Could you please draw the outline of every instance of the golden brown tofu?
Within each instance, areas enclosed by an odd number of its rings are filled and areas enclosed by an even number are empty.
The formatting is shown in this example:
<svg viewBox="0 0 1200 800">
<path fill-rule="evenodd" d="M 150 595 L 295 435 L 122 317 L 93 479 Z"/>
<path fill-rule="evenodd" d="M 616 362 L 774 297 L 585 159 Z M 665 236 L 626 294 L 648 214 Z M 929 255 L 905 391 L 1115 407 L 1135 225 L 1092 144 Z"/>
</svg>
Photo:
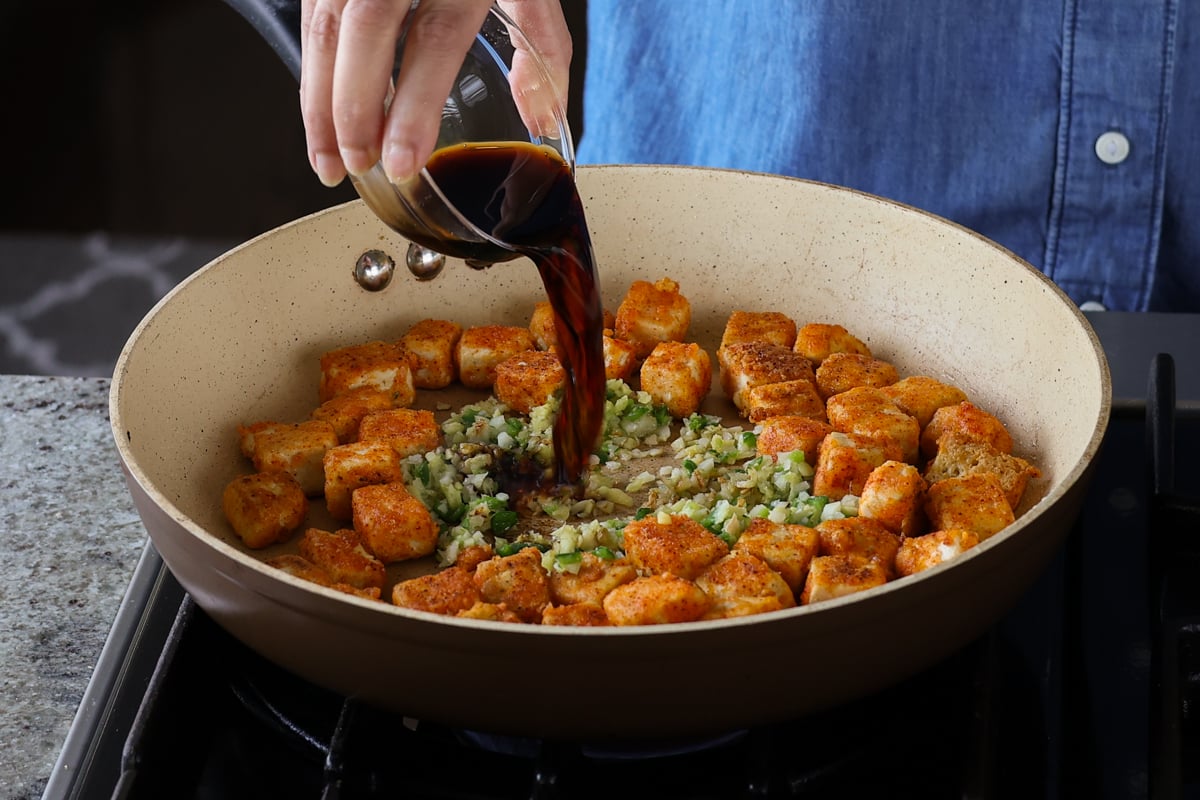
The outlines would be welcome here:
<svg viewBox="0 0 1200 800">
<path fill-rule="evenodd" d="M 293 423 L 288 423 L 268 421 L 262 421 L 247 425 L 238 425 L 237 429 L 239 446 L 242 455 L 249 459 L 253 459 L 257 434 L 269 434 L 269 433 L 294 427 Z"/>
<path fill-rule="evenodd" d="M 494 558 L 479 564 L 474 571 L 474 580 L 484 601 L 492 603 L 503 604 L 517 615 L 524 622 L 539 624 L 543 610 L 550 604 L 550 589 L 549 576 L 543 566 L 541 552 L 535 548 L 525 548 L 510 556 Z"/>
<path fill-rule="evenodd" d="M 657 515 L 652 515 L 629 522 L 624 531 L 625 551 L 631 563 L 642 573 L 669 574 L 691 580 L 713 563 L 728 554 L 729 549 L 726 543 L 699 523 L 683 515 L 671 516 L 667 522 L 660 522 Z"/>
<path fill-rule="evenodd" d="M 533 338 L 528 329 L 514 326 L 487 325 L 468 328 L 462 332 L 456 347 L 454 361 L 461 383 L 465 386 L 476 389 L 490 389 L 494 385 L 497 365 L 518 353 L 535 349 Z"/>
<path fill-rule="evenodd" d="M 879 388 L 895 383 L 899 378 L 896 368 L 886 361 L 855 353 L 838 352 L 828 355 L 816 370 L 816 383 L 818 390 L 826 399 L 855 387 L 864 386 Z"/>
<path fill-rule="evenodd" d="M 582 602 L 560 606 L 550 606 L 543 612 L 542 625 L 601 627 L 612 625 L 602 606 L 594 603 Z"/>
<path fill-rule="evenodd" d="M 566 372 L 555 352 L 532 350 L 513 355 L 496 366 L 493 391 L 496 398 L 514 410 L 528 415 L 535 408 L 546 403 L 566 383 Z"/>
<path fill-rule="evenodd" d="M 783 577 L 762 560 L 746 552 L 733 552 L 708 568 L 697 577 L 695 582 L 709 598 L 710 606 L 704 617 L 710 619 L 736 617 L 793 607 L 795 603 L 793 592 Z"/>
<path fill-rule="evenodd" d="M 720 369 L 720 383 L 725 393 L 739 410 L 744 408 L 743 394 L 748 388 L 797 380 L 806 380 L 811 382 L 814 378 L 812 364 L 804 357 L 787 348 L 769 343 L 749 342 L 730 345 L 721 349 L 718 354 Z"/>
<path fill-rule="evenodd" d="M 308 496 L 319 496 L 324 488 L 324 458 L 327 452 L 338 445 L 336 432 L 328 422 L 311 420 L 302 423 L 272 426 L 268 429 L 262 429 L 253 435 L 254 452 L 252 458 L 255 469 L 260 472 L 279 471 L 289 472 Z"/>
<path fill-rule="evenodd" d="M 888 581 L 888 569 L 880 562 L 852 555 L 836 555 L 813 558 L 800 599 L 800 604 L 809 604 L 830 600 L 883 585 Z"/>
<path fill-rule="evenodd" d="M 876 520 L 862 517 L 825 520 L 815 527 L 819 538 L 819 551 L 821 556 L 856 556 L 882 563 L 890 576 L 893 567 L 896 553 L 902 539 Z"/>
<path fill-rule="evenodd" d="M 390 483 L 401 481 L 403 477 L 400 457 L 387 441 L 368 441 L 341 445 L 327 450 L 324 460 L 324 489 L 326 505 L 333 518 L 348 520 L 352 518 L 351 494 L 356 489 L 365 485 Z"/>
<path fill-rule="evenodd" d="M 364 417 L 360 425 L 358 440 L 362 442 L 384 442 L 390 444 L 400 457 L 425 453 L 438 447 L 441 442 L 441 430 L 432 411 L 401 408 L 372 412 Z"/>
<path fill-rule="evenodd" d="M 696 412 L 707 395 L 711 387 L 712 374 L 711 361 L 707 352 L 696 343 L 660 342 L 642 364 L 640 371 L 640 388 L 650 394 L 655 404 L 666 406 L 674 418 L 684 418 Z"/>
<path fill-rule="evenodd" d="M 495 556 L 493 548 L 489 545 L 473 545 L 460 550 L 456 559 L 454 565 L 464 569 L 469 572 L 472 572 L 478 564 L 488 560 Z"/>
<path fill-rule="evenodd" d="M 650 354 L 656 344 L 666 341 L 681 341 L 685 339 L 691 320 L 691 307 L 689 302 L 679 291 L 679 285 L 669 278 L 663 278 L 652 284 L 645 281 L 634 281 L 617 310 L 614 326 L 616 337 L 633 345 L 639 360 Z"/>
<path fill-rule="evenodd" d="M 413 373 L 413 384 L 417 389 L 442 389 L 457 379 L 453 355 L 463 328 L 456 323 L 447 320 L 425 319 L 416 323 L 400 338 L 399 343 L 409 354 Z"/>
<path fill-rule="evenodd" d="M 831 431 L 832 427 L 823 421 L 806 417 L 789 415 L 768 418 L 761 422 L 761 430 L 757 437 L 757 454 L 776 456 L 780 454 L 798 451 L 803 452 L 808 463 L 815 465 L 820 444 Z"/>
<path fill-rule="evenodd" d="M 991 444 L 966 438 L 952 430 L 940 437 L 937 455 L 926 467 L 925 480 L 930 483 L 953 477 L 959 477 L 980 472 L 990 472 L 997 476 L 1010 506 L 1015 513 L 1030 479 L 1040 477 L 1040 470 L 1024 459 L 998 451 Z"/>
<path fill-rule="evenodd" d="M 438 525 L 426 506 L 418 499 L 410 494 L 402 482 L 361 486 L 352 493 L 352 516 L 354 529 L 359 532 L 367 549 L 385 564 L 422 557 L 431 554 L 436 546 L 439 533 Z"/>
<path fill-rule="evenodd" d="M 550 350 L 556 348 L 558 343 L 555 324 L 556 316 L 551 305 L 548 301 L 537 301 L 530 319 L 529 329 L 536 347 L 540 350 Z"/>
<path fill-rule="evenodd" d="M 742 414 L 752 422 L 759 423 L 771 417 L 789 415 L 806 417 L 824 422 L 826 418 L 825 404 L 812 381 L 804 379 L 750 387 L 742 392 Z"/>
<path fill-rule="evenodd" d="M 479 590 L 471 573 L 456 565 L 440 571 L 397 583 L 392 589 L 392 603 L 399 607 L 432 613 L 452 616 L 469 609 L 482 600 Z"/>
<path fill-rule="evenodd" d="M 921 452 L 928 458 L 934 458 L 937 453 L 939 440 L 944 435 L 952 432 L 964 439 L 987 444 L 1000 453 L 1011 454 L 1013 447 L 1012 437 L 999 419 L 968 401 L 964 401 L 955 405 L 941 407 L 935 411 L 929 423 L 922 432 L 920 439 Z"/>
<path fill-rule="evenodd" d="M 835 430 L 893 444 L 898 447 L 905 462 L 914 464 L 919 458 L 919 442 L 921 430 L 916 419 L 900 409 L 879 389 L 867 386 L 857 386 L 828 398 L 826 409 L 829 422 Z"/>
<path fill-rule="evenodd" d="M 872 355 L 867 345 L 850 333 L 842 325 L 822 323 L 810 323 L 801 327 L 797 332 L 794 349 L 815 364 L 820 364 L 832 353 L 849 353 L 866 356 Z"/>
<path fill-rule="evenodd" d="M 936 530 L 962 529 L 972 531 L 983 541 L 1002 530 L 1014 521 L 1015 517 L 998 478 L 991 472 L 981 472 L 962 477 L 944 479 L 930 485 L 925 508 L 931 527 Z"/>
<path fill-rule="evenodd" d="M 300 555 L 327 572 L 334 582 L 346 583 L 357 588 L 382 587 L 386 578 L 384 565 L 365 548 L 359 533 L 349 529 L 342 529 L 332 532 L 310 527 L 304 533 L 299 542 Z"/>
<path fill-rule="evenodd" d="M 613 337 L 610 331 L 606 331 L 603 337 L 603 353 L 606 379 L 627 380 L 636 370 L 638 362 L 637 350 L 632 344 Z"/>
<path fill-rule="evenodd" d="M 301 487 L 289 473 L 281 471 L 271 471 L 239 476 L 226 485 L 222 497 L 222 507 L 225 517 L 246 546 L 254 550 L 287 540 L 303 523 L 308 509 L 308 501 Z"/>
<path fill-rule="evenodd" d="M 895 563 L 895 572 L 901 577 L 911 575 L 930 568 L 959 555 L 979 543 L 979 537 L 972 531 L 953 529 L 936 531 L 920 536 L 905 539 L 897 552 Z"/>
<path fill-rule="evenodd" d="M 365 599 L 376 600 L 381 599 L 381 588 L 377 586 L 368 586 L 361 589 L 342 582 L 336 582 L 329 573 L 301 556 L 293 554 L 285 554 L 266 560 L 268 565 L 301 579 L 348 594 L 354 595 Z"/>
<path fill-rule="evenodd" d="M 927 486 L 926 482 L 914 465 L 896 461 L 886 461 L 870 473 L 862 489 L 858 512 L 860 517 L 878 521 L 894 533 L 904 536 L 917 536 L 925 530 L 925 521 L 923 508 Z"/>
<path fill-rule="evenodd" d="M 956 387 L 946 384 L 927 376 L 909 376 L 881 389 L 884 394 L 895 403 L 898 408 L 916 418 L 922 430 L 926 427 L 937 409 L 949 405 L 954 405 L 967 400 L 966 394 Z"/>
<path fill-rule="evenodd" d="M 662 624 L 694 621 L 702 618 L 709 608 L 710 602 L 706 594 L 691 581 L 674 575 L 653 575 L 639 578 L 616 588 L 605 597 L 603 607 L 610 622 L 618 626 Z"/>
<path fill-rule="evenodd" d="M 457 617 L 500 622 L 515 623 L 519 624 L 525 622 L 519 616 L 505 605 L 478 601 L 471 608 L 458 612 Z"/>
<path fill-rule="evenodd" d="M 860 497 L 870 473 L 887 460 L 901 460 L 902 455 L 898 448 L 885 442 L 880 442 L 855 435 L 835 431 L 826 436 L 819 445 L 812 485 L 812 494 L 838 500 L 848 494 Z"/>
<path fill-rule="evenodd" d="M 382 391 L 373 387 L 360 387 L 339 394 L 319 406 L 311 414 L 312 419 L 328 422 L 334 428 L 339 444 L 345 444 L 358 440 L 360 422 L 367 414 L 392 408 L 392 396 L 390 392 Z"/>
<path fill-rule="evenodd" d="M 756 312 L 736 310 L 729 315 L 719 348 L 734 344 L 749 342 L 760 342 L 778 345 L 791 349 L 795 343 L 797 330 L 795 322 L 785 314 L 776 311 Z"/>
<path fill-rule="evenodd" d="M 367 343 L 340 348 L 324 353 L 320 359 L 320 376 L 319 398 L 322 403 L 345 391 L 367 386 L 389 393 L 394 407 L 403 407 L 411 405 L 415 397 L 415 389 L 409 355 L 403 346 L 396 342 L 373 341 Z"/>
<path fill-rule="evenodd" d="M 775 523 L 765 518 L 755 518 L 733 546 L 733 552 L 750 554 L 760 559 L 781 575 L 794 594 L 801 591 L 811 560 L 818 554 L 819 538 L 817 531 L 804 525 Z"/>
<path fill-rule="evenodd" d="M 550 594 L 552 602 L 560 606 L 590 603 L 598 606 L 602 603 L 604 596 L 618 586 L 633 580 L 637 575 L 633 566 L 625 559 L 604 559 L 584 551 L 578 572 L 572 572 L 552 570 L 550 574 Z"/>
</svg>

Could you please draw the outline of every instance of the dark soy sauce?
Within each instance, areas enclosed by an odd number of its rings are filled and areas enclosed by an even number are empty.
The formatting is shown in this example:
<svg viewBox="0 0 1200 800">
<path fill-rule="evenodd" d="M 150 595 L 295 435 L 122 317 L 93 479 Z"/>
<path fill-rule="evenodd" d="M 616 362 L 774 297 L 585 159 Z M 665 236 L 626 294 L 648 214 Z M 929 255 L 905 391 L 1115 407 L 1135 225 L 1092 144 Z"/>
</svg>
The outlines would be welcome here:
<svg viewBox="0 0 1200 800">
<path fill-rule="evenodd" d="M 603 321 L 597 273 L 582 204 L 569 167 L 554 150 L 523 142 L 455 145 L 435 151 L 426 167 L 448 200 L 474 225 L 534 261 L 555 314 L 560 357 L 568 377 L 561 406 L 554 424 L 553 437 L 558 482 L 572 484 L 579 480 L 602 432 L 606 384 L 602 342 Z M 481 261 L 497 260 L 484 244 L 479 255 Z"/>
</svg>

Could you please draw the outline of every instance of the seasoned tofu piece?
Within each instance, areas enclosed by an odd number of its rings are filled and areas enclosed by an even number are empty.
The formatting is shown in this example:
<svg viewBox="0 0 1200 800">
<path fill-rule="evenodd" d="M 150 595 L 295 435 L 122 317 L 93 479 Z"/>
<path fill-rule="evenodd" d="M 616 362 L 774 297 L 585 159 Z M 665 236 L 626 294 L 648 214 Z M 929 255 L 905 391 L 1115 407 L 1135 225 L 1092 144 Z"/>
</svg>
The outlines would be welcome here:
<svg viewBox="0 0 1200 800">
<path fill-rule="evenodd" d="M 627 380 L 636 370 L 638 362 L 637 349 L 630 343 L 613 337 L 611 329 L 607 329 L 604 333 L 602 341 L 606 379 Z"/>
<path fill-rule="evenodd" d="M 599 606 L 607 594 L 618 586 L 631 581 L 637 577 L 636 569 L 625 559 L 606 559 L 598 557 L 589 552 L 583 552 L 578 572 L 551 570 L 550 575 L 550 596 L 553 603 L 560 606 L 566 606 L 588 603 Z"/>
<path fill-rule="evenodd" d="M 815 527 L 819 538 L 819 552 L 821 556 L 855 556 L 878 562 L 884 566 L 886 573 L 890 576 L 901 541 L 900 536 L 892 532 L 877 520 L 861 517 L 825 520 Z"/>
<path fill-rule="evenodd" d="M 441 442 L 441 430 L 432 411 L 400 408 L 374 412 L 365 416 L 360 425 L 358 440 L 362 442 L 385 442 L 391 445 L 401 458 L 427 452 L 436 448 Z"/>
<path fill-rule="evenodd" d="M 524 622 L 520 616 L 503 604 L 498 604 L 478 601 L 471 608 L 458 612 L 457 617 L 519 624 Z"/>
<path fill-rule="evenodd" d="M 402 482 L 363 486 L 353 491 L 351 499 L 353 526 L 370 552 L 385 564 L 422 557 L 431 554 L 436 546 L 439 533 L 438 525 L 426 506 L 409 492 Z"/>
<path fill-rule="evenodd" d="M 1029 462 L 1019 457 L 1000 452 L 989 443 L 972 440 L 951 430 L 940 438 L 936 457 L 926 466 L 925 479 L 929 484 L 952 477 L 960 477 L 981 472 L 992 472 L 999 480 L 1009 505 L 1015 512 L 1030 480 L 1041 476 L 1040 470 Z"/>
<path fill-rule="evenodd" d="M 639 578 L 616 588 L 605 597 L 603 607 L 610 622 L 618 626 L 677 623 L 700 620 L 708 610 L 710 602 L 706 594 L 692 581 L 669 574 L 657 574 Z"/>
<path fill-rule="evenodd" d="M 829 397 L 826 406 L 828 420 L 835 430 L 893 444 L 898 447 L 905 462 L 914 463 L 919 459 L 920 426 L 916 419 L 900 409 L 879 389 L 867 386 L 858 386 Z"/>
<path fill-rule="evenodd" d="M 851 353 L 868 357 L 872 355 L 867 345 L 850 333 L 842 325 L 822 323 L 810 323 L 801 327 L 797 332 L 794 348 L 797 352 L 809 359 L 812 363 L 818 365 L 833 353 Z"/>
<path fill-rule="evenodd" d="M 624 543 L 627 556 L 640 573 L 670 574 L 691 580 L 716 561 L 728 554 L 729 549 L 726 543 L 699 523 L 683 515 L 670 516 L 664 513 L 629 522 L 624 531 Z"/>
<path fill-rule="evenodd" d="M 760 559 L 782 576 L 794 595 L 801 591 L 811 560 L 818 554 L 819 538 L 817 531 L 804 525 L 775 523 L 765 518 L 755 518 L 733 546 L 733 553 L 746 553 Z"/>
<path fill-rule="evenodd" d="M 316 528 L 308 528 L 299 540 L 299 552 L 301 556 L 327 572 L 335 583 L 345 583 L 358 588 L 374 587 L 381 588 L 386 580 L 384 565 L 366 549 L 358 532 L 350 529 L 342 529 L 332 532 Z"/>
<path fill-rule="evenodd" d="M 634 281 L 617 310 L 614 326 L 616 337 L 633 345 L 639 359 L 647 357 L 658 343 L 666 341 L 684 341 L 692 319 L 690 302 L 679 291 L 679 285 L 669 278 L 663 278 L 652 284 L 645 281 Z"/>
<path fill-rule="evenodd" d="M 328 422 L 311 420 L 295 424 L 277 425 L 259 431 L 253 435 L 253 452 L 252 459 L 255 469 L 260 472 L 287 471 L 297 482 L 308 497 L 322 494 L 325 480 L 323 464 L 326 453 L 338 445 L 337 434 Z"/>
<path fill-rule="evenodd" d="M 778 345 L 791 349 L 795 343 L 797 331 L 795 322 L 785 314 L 776 311 L 756 312 L 736 310 L 729 315 L 719 348 L 734 344 L 750 342 L 760 342 Z"/>
<path fill-rule="evenodd" d="M 1015 518 L 999 479 L 991 472 L 981 472 L 962 477 L 944 479 L 930 485 L 925 506 L 926 514 L 934 530 L 962 529 L 972 531 L 983 541 L 1013 522 Z"/>
<path fill-rule="evenodd" d="M 733 552 L 708 568 L 697 577 L 695 582 L 709 598 L 711 605 L 705 615 L 708 619 L 736 617 L 795 607 L 794 595 L 784 578 L 764 561 L 746 552 Z"/>
<path fill-rule="evenodd" d="M 895 571 L 898 576 L 904 577 L 930 568 L 959 555 L 979 543 L 979 537 L 972 531 L 957 529 L 930 532 L 921 536 L 906 538 L 902 543 L 895 558 Z"/>
<path fill-rule="evenodd" d="M 810 604 L 833 599 L 883 585 L 888 581 L 888 569 L 880 562 L 853 555 L 833 555 L 813 558 L 800 599 L 800 604 Z"/>
<path fill-rule="evenodd" d="M 919 535 L 925 528 L 924 505 L 927 483 L 914 465 L 891 460 L 885 462 L 870 473 L 862 489 L 858 511 L 860 517 L 878 521 L 894 533 L 907 537 Z"/>
<path fill-rule="evenodd" d="M 468 328 L 462 332 L 456 347 L 454 361 L 461 383 L 465 386 L 476 389 L 491 389 L 495 381 L 497 365 L 516 354 L 535 349 L 533 338 L 528 329 L 514 326 L 487 325 Z"/>
<path fill-rule="evenodd" d="M 462 332 L 462 326 L 448 320 L 426 319 L 416 323 L 400 338 L 399 343 L 409 354 L 414 386 L 421 389 L 441 389 L 453 382 L 457 376 L 454 364 L 454 351 Z"/>
<path fill-rule="evenodd" d="M 800 379 L 751 387 L 742 392 L 742 414 L 752 422 L 759 423 L 771 417 L 789 415 L 806 417 L 823 422 L 827 420 L 825 404 L 811 380 Z"/>
<path fill-rule="evenodd" d="M 566 372 L 557 355 L 546 351 L 531 350 L 513 355 L 496 366 L 493 391 L 497 399 L 520 413 L 529 414 L 535 408 L 546 403 L 566 383 Z"/>
<path fill-rule="evenodd" d="M 397 606 L 419 611 L 452 616 L 469 609 L 483 599 L 471 573 L 458 566 L 453 566 L 441 571 L 396 583 L 392 591 L 392 603 Z"/>
<path fill-rule="evenodd" d="M 888 362 L 857 353 L 835 352 L 826 357 L 816 369 L 816 384 L 819 392 L 826 399 L 855 387 L 864 386 L 879 388 L 890 385 L 898 381 L 899 375 L 895 367 Z"/>
<path fill-rule="evenodd" d="M 965 393 L 956 387 L 927 376 L 909 376 L 880 389 L 898 408 L 916 418 L 922 430 L 928 425 L 935 411 L 944 406 L 955 405 L 968 399 Z"/>
<path fill-rule="evenodd" d="M 898 448 L 885 442 L 880 442 L 855 435 L 835 431 L 826 436 L 819 445 L 812 485 L 812 494 L 837 500 L 847 495 L 860 496 L 870 473 L 887 460 L 901 460 L 902 456 Z"/>
<path fill-rule="evenodd" d="M 556 316 L 549 301 L 537 301 L 530 319 L 529 329 L 536 347 L 540 350 L 551 350 L 557 347 L 557 333 L 555 325 Z"/>
<path fill-rule="evenodd" d="M 720 383 L 726 394 L 740 411 L 744 408 L 743 394 L 748 388 L 797 380 L 814 381 L 813 365 L 804 357 L 787 348 L 774 344 L 755 342 L 749 342 L 725 346 L 717 353 L 720 369 Z"/>
<path fill-rule="evenodd" d="M 331 575 L 324 569 L 316 565 L 299 555 L 291 554 L 285 554 L 266 560 L 267 564 L 297 578 L 345 593 L 372 600 L 381 600 L 381 588 L 377 586 L 369 586 L 362 588 L 355 587 L 346 583 L 334 581 Z"/>
<path fill-rule="evenodd" d="M 929 458 L 934 458 L 938 450 L 938 442 L 944 434 L 953 432 L 964 439 L 987 444 L 1000 453 L 1011 454 L 1013 447 L 1012 437 L 997 417 L 967 401 L 937 409 L 921 434 L 920 443 L 922 454 Z"/>
<path fill-rule="evenodd" d="M 326 504 L 330 514 L 337 519 L 348 520 L 352 518 L 351 493 L 361 486 L 397 482 L 403 479 L 400 456 L 387 441 L 367 441 L 352 443 L 331 448 L 326 452 L 324 460 L 324 489 Z"/>
<path fill-rule="evenodd" d="M 656 405 L 665 405 L 674 418 L 684 418 L 696 412 L 711 388 L 712 374 L 711 361 L 707 352 L 696 343 L 660 342 L 645 360 L 640 369 L 640 388 L 649 393 Z"/>
<path fill-rule="evenodd" d="M 757 437 L 757 454 L 776 456 L 780 454 L 798 451 L 803 452 L 808 463 L 815 465 L 820 444 L 833 429 L 826 422 L 806 417 L 786 415 L 769 418 L 761 422 L 761 430 Z"/>
<path fill-rule="evenodd" d="M 290 423 L 267 421 L 261 421 L 247 425 L 238 425 L 237 429 L 240 452 L 248 459 L 253 459 L 256 439 L 259 434 L 269 434 L 273 432 L 294 428 L 294 424 Z"/>
<path fill-rule="evenodd" d="M 312 419 L 328 422 L 334 428 L 339 444 L 345 444 L 358 440 L 360 422 L 369 413 L 393 408 L 392 394 L 373 387 L 364 386 L 341 393 L 318 406 L 311 414 Z"/>
<path fill-rule="evenodd" d="M 472 573 L 478 564 L 488 560 L 496 555 L 491 545 L 473 545 L 460 550 L 454 563 L 454 565 L 464 569 Z"/>
<path fill-rule="evenodd" d="M 397 342 L 374 341 L 337 349 L 324 353 L 320 358 L 320 371 L 319 400 L 323 403 L 343 392 L 366 386 L 390 393 L 393 407 L 405 407 L 411 405 L 415 397 L 415 389 L 409 355 L 403 346 Z"/>
<path fill-rule="evenodd" d="M 576 626 L 581 627 L 604 627 L 612 624 L 602 606 L 594 603 L 583 602 L 560 606 L 550 606 L 543 612 L 542 625 Z"/>
<path fill-rule="evenodd" d="M 478 565 L 475 570 L 473 578 L 484 601 L 504 605 L 516 614 L 523 622 L 534 623 L 540 622 L 543 610 L 550 604 L 550 587 L 549 576 L 542 564 L 542 553 L 535 548 L 524 548 L 513 555 L 504 557 L 495 557 Z"/>
<path fill-rule="evenodd" d="M 248 548 L 258 549 L 286 540 L 303 524 L 308 508 L 308 501 L 303 490 L 291 474 L 283 471 L 271 471 L 239 476 L 226 485 L 222 497 L 222 510 L 235 532 Z"/>
</svg>

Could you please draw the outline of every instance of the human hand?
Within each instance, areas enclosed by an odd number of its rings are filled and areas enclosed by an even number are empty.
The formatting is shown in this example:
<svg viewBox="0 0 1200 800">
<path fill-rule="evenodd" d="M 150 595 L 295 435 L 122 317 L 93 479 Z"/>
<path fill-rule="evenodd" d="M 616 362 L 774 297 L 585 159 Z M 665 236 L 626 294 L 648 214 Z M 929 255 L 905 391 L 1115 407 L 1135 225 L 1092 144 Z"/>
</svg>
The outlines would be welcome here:
<svg viewBox="0 0 1200 800">
<path fill-rule="evenodd" d="M 408 180 L 422 168 L 436 143 L 442 107 L 465 56 L 489 9 L 492 0 L 421 0 L 414 10 L 409 0 L 303 0 L 301 19 L 301 67 L 300 98 L 310 164 L 324 185 L 337 185 L 347 174 L 362 175 L 381 160 L 385 171 L 393 181 Z M 559 0 L 496 0 L 536 46 L 548 70 L 559 103 L 564 109 L 572 48 Z M 538 120 L 550 120 L 548 109 L 531 105 L 541 78 L 517 39 L 510 79 L 518 105 L 531 130 L 549 129 Z M 396 43 L 408 14 L 412 14 L 399 75 L 393 92 L 391 85 Z"/>
</svg>

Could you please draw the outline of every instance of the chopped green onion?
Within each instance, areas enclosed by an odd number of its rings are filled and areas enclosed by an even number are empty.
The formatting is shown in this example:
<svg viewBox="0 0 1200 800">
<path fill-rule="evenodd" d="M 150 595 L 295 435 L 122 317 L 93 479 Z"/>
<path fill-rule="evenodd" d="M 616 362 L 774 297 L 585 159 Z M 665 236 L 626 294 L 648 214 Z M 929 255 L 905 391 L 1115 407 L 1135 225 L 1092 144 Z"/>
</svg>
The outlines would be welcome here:
<svg viewBox="0 0 1200 800">
<path fill-rule="evenodd" d="M 431 481 L 430 469 L 427 461 L 422 460 L 415 466 L 414 471 L 415 475 L 425 486 L 429 486 Z"/>
<path fill-rule="evenodd" d="M 617 557 L 614 551 L 607 547 L 602 545 L 596 547 L 591 551 L 596 557 L 608 560 L 615 560 Z"/>
<path fill-rule="evenodd" d="M 629 421 L 636 421 L 652 410 L 649 406 L 642 404 L 633 404 L 624 417 Z"/>
<path fill-rule="evenodd" d="M 524 426 L 523 422 L 519 419 L 515 418 L 509 418 L 506 423 L 506 427 L 508 432 L 511 436 L 515 437 L 520 433 Z"/>
<path fill-rule="evenodd" d="M 669 424 L 671 420 L 671 415 L 669 409 L 664 405 L 656 405 L 653 410 L 654 415 L 659 427 Z"/>
<path fill-rule="evenodd" d="M 697 467 L 696 463 L 690 459 L 685 459 L 682 464 L 685 470 L 690 474 L 694 473 Z"/>
<path fill-rule="evenodd" d="M 491 517 L 491 529 L 493 533 L 499 535 L 504 533 L 516 525 L 519 519 L 517 512 L 505 509 L 494 511 Z"/>
<path fill-rule="evenodd" d="M 504 557 L 511 556 L 522 550 L 529 548 L 534 548 L 540 551 L 545 550 L 544 546 L 534 542 L 524 541 L 518 541 L 514 542 L 506 542 L 496 548 L 497 555 Z"/>
<path fill-rule="evenodd" d="M 469 426 L 473 424 L 477 416 L 477 412 L 475 409 L 467 408 L 461 413 L 461 419 L 464 425 Z"/>
<path fill-rule="evenodd" d="M 560 553 L 556 555 L 556 560 L 559 564 L 566 565 L 582 563 L 582 553 L 578 551 L 574 551 L 572 552 Z"/>
<path fill-rule="evenodd" d="M 654 509 L 647 507 L 639 507 L 635 513 L 634 518 L 636 520 L 641 520 L 650 515 L 654 513 Z"/>
</svg>

